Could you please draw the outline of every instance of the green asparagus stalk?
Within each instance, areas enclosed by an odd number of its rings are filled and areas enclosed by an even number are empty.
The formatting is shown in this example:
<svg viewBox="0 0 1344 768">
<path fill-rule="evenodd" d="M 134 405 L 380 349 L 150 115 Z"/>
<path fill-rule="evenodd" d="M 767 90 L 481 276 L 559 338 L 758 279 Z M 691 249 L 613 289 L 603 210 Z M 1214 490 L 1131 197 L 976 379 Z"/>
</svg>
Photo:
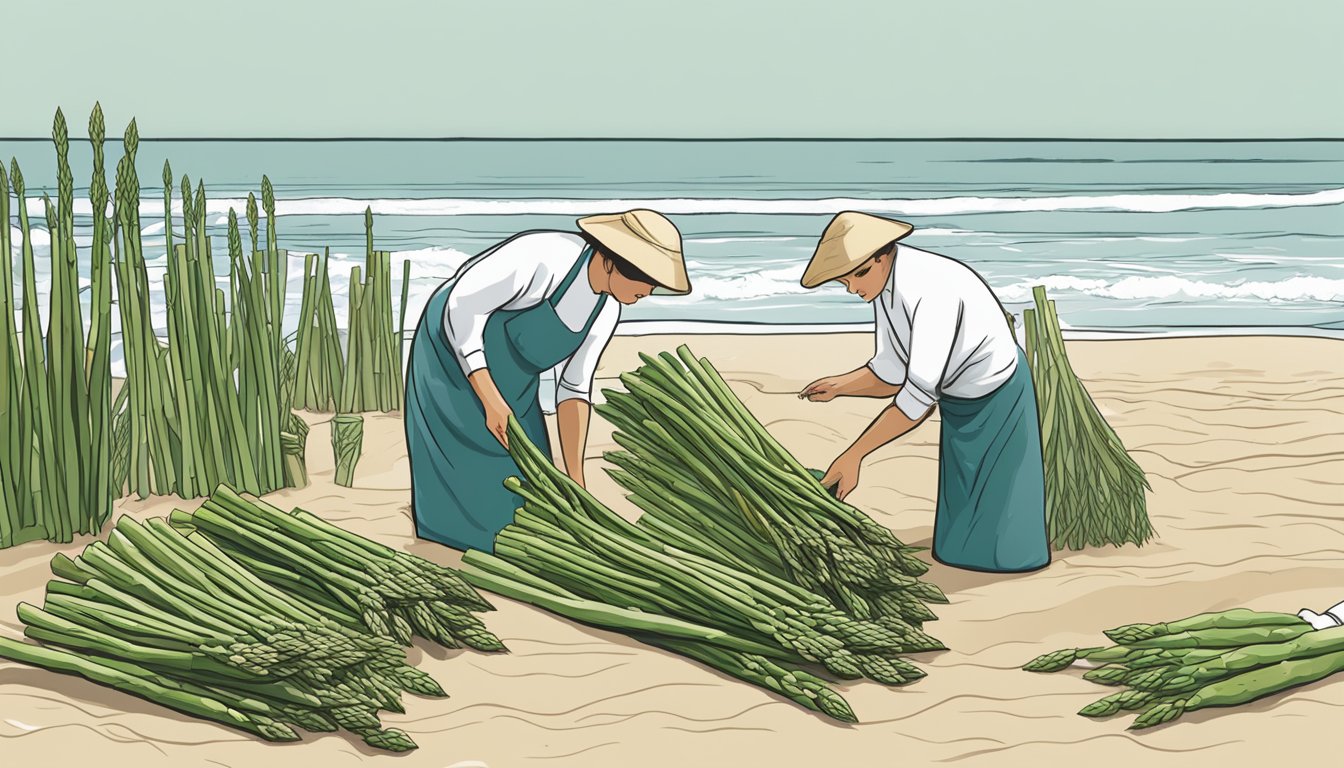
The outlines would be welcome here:
<svg viewBox="0 0 1344 768">
<path fill-rule="evenodd" d="M 195 695 L 160 684 L 150 679 L 131 675 L 96 661 L 92 658 L 41 646 L 27 644 L 0 636 L 0 657 L 68 674 L 75 674 L 103 685 L 136 695 L 194 716 L 212 720 L 253 733 L 269 741 L 296 741 L 300 737 L 285 724 L 255 714 L 249 715 L 227 706 L 217 700 Z"/>
<path fill-rule="evenodd" d="M 1115 642 L 1130 645 L 1161 636 L 1178 634 L 1184 632 L 1212 629 L 1237 629 L 1259 627 L 1291 627 L 1305 624 L 1304 620 L 1294 614 L 1257 612 L 1244 609 L 1234 609 L 1228 611 L 1200 614 L 1175 622 L 1152 624 L 1131 624 L 1106 631 L 1106 635 Z"/>
<path fill-rule="evenodd" d="M 1344 650 L 1310 657 L 1290 659 L 1219 680 L 1203 687 L 1186 697 L 1151 707 L 1136 719 L 1131 729 L 1144 729 L 1170 722 L 1189 712 L 1210 707 L 1227 707 L 1240 705 L 1284 690 L 1316 682 L 1344 670 Z"/>
</svg>

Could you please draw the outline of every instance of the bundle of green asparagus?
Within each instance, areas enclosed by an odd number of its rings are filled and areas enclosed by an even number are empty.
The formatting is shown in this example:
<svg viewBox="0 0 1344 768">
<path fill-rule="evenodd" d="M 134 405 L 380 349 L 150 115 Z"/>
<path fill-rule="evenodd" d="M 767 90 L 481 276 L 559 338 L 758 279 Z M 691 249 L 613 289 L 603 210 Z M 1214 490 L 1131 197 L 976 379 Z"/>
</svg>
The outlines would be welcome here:
<svg viewBox="0 0 1344 768">
<path fill-rule="evenodd" d="M 941 589 L 919 578 L 929 567 L 888 530 L 851 506 L 835 499 L 750 413 L 707 359 L 697 358 L 683 345 L 677 355 L 641 356 L 644 366 L 620 377 L 628 391 L 605 390 L 606 403 L 596 409 L 618 429 L 613 438 L 624 450 L 606 454 L 612 477 L 631 493 L 630 499 L 645 512 L 639 524 L 677 546 L 725 565 L 763 571 L 826 597 L 852 617 L 863 619 L 888 618 L 918 625 L 936 618 L 925 602 L 947 603 Z"/>
<path fill-rule="evenodd" d="M 505 485 L 525 500 L 513 523 L 496 537 L 494 556 L 472 551 L 464 557 L 463 576 L 478 586 L 543 607 L 566 616 L 624 632 L 691 657 L 743 679 L 774 689 L 809 707 L 843 720 L 853 716 L 819 678 L 778 665 L 818 664 L 843 679 L 869 678 L 893 686 L 913 682 L 925 674 L 897 654 L 939 649 L 944 646 L 909 623 L 890 616 L 873 621 L 848 616 L 823 597 L 752 566 L 733 566 L 690 550 L 648 528 L 634 525 L 608 509 L 559 470 L 532 444 L 516 422 L 510 422 L 509 448 L 527 482 L 511 477 Z"/>
<path fill-rule="evenodd" d="M 1088 717 L 1104 717 L 1123 711 L 1142 711 L 1131 727 L 1137 730 L 1167 723 L 1193 710 L 1240 705 L 1290 688 L 1315 682 L 1344 670 L 1344 626 L 1318 630 L 1296 615 L 1235 609 L 1223 612 L 1201 614 L 1170 623 L 1128 625 L 1105 632 L 1117 645 L 1079 649 L 1065 649 L 1041 656 L 1024 666 L 1030 672 L 1056 672 L 1082 659 L 1097 666 L 1084 674 L 1084 678 L 1103 685 L 1122 686 L 1126 689 L 1096 701 L 1079 712 Z"/>
<path fill-rule="evenodd" d="M 402 691 L 441 698 L 445 693 L 430 677 L 406 664 L 404 651 L 390 639 L 351 630 L 332 621 L 303 597 L 277 590 L 200 537 L 186 537 L 160 518 L 142 524 L 122 516 L 105 543 L 95 541 L 73 560 L 60 553 L 52 560 L 52 571 L 67 581 L 49 581 L 43 609 L 21 602 L 18 612 L 27 636 L 44 644 L 38 646 L 0 637 L 0 656 L 86 678 L 190 714 L 240 728 L 272 741 L 297 740 L 293 725 L 311 731 L 349 730 L 377 748 L 403 752 L 416 746 L 403 731 L 381 728 L 378 710 L 402 711 Z"/>
<path fill-rule="evenodd" d="M 1095 405 L 1069 363 L 1053 301 L 1048 300 L 1043 286 L 1034 288 L 1035 308 L 1024 311 L 1026 354 L 1031 369 L 1038 407 L 1044 461 L 1048 536 L 1055 549 L 1081 549 L 1086 546 L 1143 544 L 1154 535 L 1147 513 L 1145 490 L 1152 490 L 1144 474 Z"/>
<path fill-rule="evenodd" d="M 246 566 L 256 577 L 284 593 L 302 597 L 308 607 L 347 629 L 389 637 L 405 645 L 416 635 L 453 649 L 464 645 L 484 652 L 505 650 L 501 642 L 472 612 L 493 609 L 457 572 L 346 531 L 302 509 L 285 512 L 258 499 L 246 499 L 226 486 L 222 486 L 193 513 L 175 511 L 170 523 L 192 541 L 217 549 Z"/>
</svg>

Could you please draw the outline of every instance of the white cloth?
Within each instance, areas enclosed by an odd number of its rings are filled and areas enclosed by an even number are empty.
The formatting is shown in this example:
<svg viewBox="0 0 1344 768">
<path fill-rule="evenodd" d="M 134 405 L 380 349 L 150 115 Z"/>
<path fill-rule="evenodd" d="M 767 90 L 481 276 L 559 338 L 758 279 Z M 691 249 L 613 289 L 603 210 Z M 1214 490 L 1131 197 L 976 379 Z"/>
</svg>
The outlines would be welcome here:
<svg viewBox="0 0 1344 768">
<path fill-rule="evenodd" d="M 1315 630 L 1344 626 L 1344 600 L 1321 614 L 1318 614 L 1308 609 L 1301 610 L 1297 615 L 1312 625 Z"/>
<path fill-rule="evenodd" d="M 551 297 L 582 254 L 587 242 L 578 234 L 546 231 L 522 233 L 467 263 L 457 277 L 447 299 L 444 320 L 445 333 L 465 374 L 489 367 L 484 346 L 484 329 L 493 312 L 518 310 L 536 306 Z M 620 302 L 593 290 L 583 270 L 556 304 L 556 313 L 563 324 L 575 332 L 582 328 L 599 302 L 603 302 L 600 312 L 578 350 L 555 367 L 556 403 L 571 399 L 591 400 L 591 389 L 601 355 L 610 340 L 620 319 Z"/>
<path fill-rule="evenodd" d="M 879 379 L 901 387 L 894 402 L 912 421 L 921 418 L 943 396 L 972 399 L 990 394 L 1012 376 L 1018 364 L 1018 349 L 1010 331 L 1003 308 L 982 278 L 960 261 L 898 243 L 888 284 L 874 304 L 876 334 L 875 353 L 868 366 Z"/>
</svg>

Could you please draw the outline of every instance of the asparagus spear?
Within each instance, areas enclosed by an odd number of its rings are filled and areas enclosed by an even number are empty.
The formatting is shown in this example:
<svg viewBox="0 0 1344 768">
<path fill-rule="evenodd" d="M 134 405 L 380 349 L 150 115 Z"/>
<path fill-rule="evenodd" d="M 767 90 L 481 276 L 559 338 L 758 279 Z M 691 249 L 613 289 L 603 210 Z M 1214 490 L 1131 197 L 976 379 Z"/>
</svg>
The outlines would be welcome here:
<svg viewBox="0 0 1344 768">
<path fill-rule="evenodd" d="M 1224 707 L 1240 705 L 1291 688 L 1312 683 L 1344 670 L 1344 649 L 1312 657 L 1291 659 L 1238 674 L 1209 684 L 1186 697 L 1151 707 L 1136 719 L 1131 729 L 1143 729 L 1170 722 L 1188 712 L 1209 707 Z"/>
<path fill-rule="evenodd" d="M 1106 635 L 1115 642 L 1130 645 L 1146 640 L 1187 632 L 1212 629 L 1239 629 L 1261 627 L 1290 627 L 1306 624 L 1301 618 L 1293 614 L 1257 612 L 1239 608 L 1227 611 L 1201 614 L 1175 622 L 1151 624 L 1131 624 L 1106 631 Z"/>
<path fill-rule="evenodd" d="M 129 674 L 88 657 L 51 648 L 23 643 L 0 635 L 0 656 L 16 661 L 68 674 L 78 675 L 90 680 L 149 700 L 194 716 L 217 721 L 255 734 L 269 741 L 296 741 L 299 737 L 289 726 L 256 713 L 250 715 L 227 706 L 218 700 L 190 693 L 160 684 L 150 679 Z"/>
</svg>

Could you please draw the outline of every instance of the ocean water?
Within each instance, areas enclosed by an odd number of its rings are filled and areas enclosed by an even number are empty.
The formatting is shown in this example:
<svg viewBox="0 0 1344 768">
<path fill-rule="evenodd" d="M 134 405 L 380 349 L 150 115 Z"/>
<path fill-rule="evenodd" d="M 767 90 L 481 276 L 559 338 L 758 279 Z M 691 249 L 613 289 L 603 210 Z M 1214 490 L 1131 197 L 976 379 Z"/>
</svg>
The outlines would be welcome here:
<svg viewBox="0 0 1344 768">
<path fill-rule="evenodd" d="M 297 291 L 303 253 L 332 249 L 337 315 L 344 323 L 345 276 L 364 254 L 364 207 L 373 208 L 376 247 L 393 252 L 397 279 L 403 259 L 412 262 L 412 322 L 429 294 L 468 257 L 521 230 L 572 227 L 577 216 L 639 206 L 669 214 L 682 231 L 694 293 L 686 297 L 654 297 L 626 310 L 624 332 L 708 323 L 766 328 L 870 323 L 872 310 L 834 285 L 806 292 L 798 282 L 818 236 L 833 214 L 850 208 L 900 218 L 916 226 L 907 243 L 963 260 L 981 273 L 1012 312 L 1029 306 L 1031 286 L 1046 285 L 1067 328 L 1078 332 L 1218 333 L 1237 328 L 1326 335 L 1344 332 L 1344 142 L 972 142 L 310 141 L 143 141 L 139 148 L 142 237 L 156 283 L 163 270 L 162 163 L 170 159 L 174 174 L 206 182 L 215 252 L 223 254 L 228 209 L 242 214 L 247 191 L 259 191 L 263 173 L 275 186 L 280 245 L 291 250 L 291 287 Z M 41 192 L 55 193 L 55 154 L 47 142 L 3 141 L 0 156 L 17 158 L 26 177 L 33 224 L 43 228 Z M 90 224 L 86 192 L 92 157 L 86 142 L 73 150 L 80 227 Z M 35 234 L 39 286 L 47 285 L 45 230 Z M 114 168 L 122 147 L 108 143 L 108 165 Z"/>
</svg>

